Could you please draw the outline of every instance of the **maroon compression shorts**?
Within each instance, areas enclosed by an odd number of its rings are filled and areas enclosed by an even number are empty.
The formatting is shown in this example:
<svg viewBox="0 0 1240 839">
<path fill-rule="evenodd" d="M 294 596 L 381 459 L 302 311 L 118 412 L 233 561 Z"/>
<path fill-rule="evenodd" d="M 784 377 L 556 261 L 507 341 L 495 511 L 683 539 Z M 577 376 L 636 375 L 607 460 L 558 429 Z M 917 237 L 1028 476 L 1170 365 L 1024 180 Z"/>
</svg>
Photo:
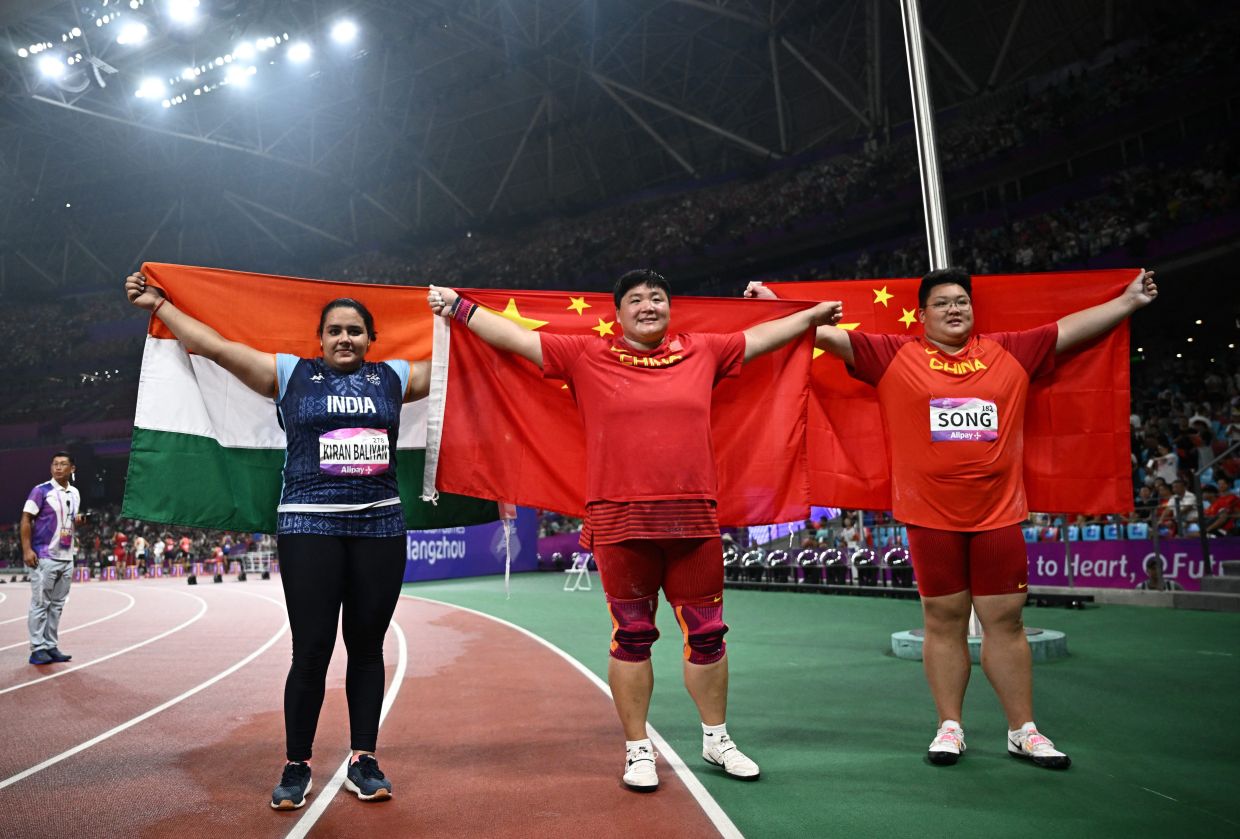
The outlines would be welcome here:
<svg viewBox="0 0 1240 839">
<path fill-rule="evenodd" d="M 993 530 L 970 532 L 949 531 L 909 525 L 907 529 L 910 555 L 914 568 L 919 593 L 924 597 L 945 596 L 968 590 L 976 596 L 1022 593 L 1027 592 L 1028 568 L 1024 539 L 1019 526 L 1015 524 Z"/>
</svg>

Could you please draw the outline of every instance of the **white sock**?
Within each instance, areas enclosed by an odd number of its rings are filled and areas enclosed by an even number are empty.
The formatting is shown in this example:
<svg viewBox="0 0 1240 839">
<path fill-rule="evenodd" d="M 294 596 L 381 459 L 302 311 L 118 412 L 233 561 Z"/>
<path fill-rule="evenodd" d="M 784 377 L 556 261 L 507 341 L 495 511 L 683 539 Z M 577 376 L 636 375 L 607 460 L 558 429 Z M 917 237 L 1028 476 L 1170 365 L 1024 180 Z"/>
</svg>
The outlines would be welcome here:
<svg viewBox="0 0 1240 839">
<path fill-rule="evenodd" d="M 638 748 L 644 748 L 652 752 L 654 751 L 651 740 L 648 738 L 636 741 L 626 740 L 626 751 Z"/>
<path fill-rule="evenodd" d="M 718 725 L 711 726 L 703 723 L 702 728 L 704 740 L 715 740 L 720 737 L 727 734 L 726 722 Z"/>
<path fill-rule="evenodd" d="M 1009 730 L 1009 736 L 1015 736 L 1021 733 L 1028 733 L 1036 730 L 1036 725 L 1031 721 L 1023 724 L 1020 728 L 1013 730 Z"/>
<path fill-rule="evenodd" d="M 942 722 L 940 725 L 940 729 L 949 727 L 958 729 L 962 731 L 963 729 L 961 725 L 958 721 L 952 719 L 942 720 Z"/>
</svg>

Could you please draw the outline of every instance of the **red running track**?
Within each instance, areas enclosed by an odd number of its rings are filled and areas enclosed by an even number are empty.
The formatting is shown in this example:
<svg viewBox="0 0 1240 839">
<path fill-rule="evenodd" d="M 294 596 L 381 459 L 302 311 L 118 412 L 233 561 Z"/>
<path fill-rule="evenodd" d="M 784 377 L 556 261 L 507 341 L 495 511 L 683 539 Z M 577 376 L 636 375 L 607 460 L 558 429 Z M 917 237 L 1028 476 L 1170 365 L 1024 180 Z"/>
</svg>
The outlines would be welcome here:
<svg viewBox="0 0 1240 839">
<path fill-rule="evenodd" d="M 390 709 L 380 733 L 379 756 L 395 790 L 390 802 L 365 804 L 331 783 L 348 747 L 342 645 L 333 659 L 315 751 L 313 792 L 305 809 L 273 812 L 267 802 L 283 761 L 282 689 L 291 652 L 279 582 L 189 586 L 179 579 L 160 581 L 75 584 L 61 625 L 65 628 L 107 618 L 61 638 L 73 662 L 39 668 L 27 664 L 25 644 L 0 652 L 0 835 L 18 837 L 196 837 L 368 836 L 623 837 L 646 835 L 719 836 L 718 830 L 668 765 L 661 766 L 661 789 L 653 795 L 636 795 L 621 787 L 621 736 L 609 698 L 569 662 L 520 631 L 464 610 L 402 597 L 385 643 Z M 0 605 L 0 621 L 24 613 L 28 592 L 17 586 Z M 0 648 L 24 639 L 24 622 L 0 624 Z M 401 635 L 408 650 L 401 681 L 393 682 L 402 664 Z"/>
</svg>

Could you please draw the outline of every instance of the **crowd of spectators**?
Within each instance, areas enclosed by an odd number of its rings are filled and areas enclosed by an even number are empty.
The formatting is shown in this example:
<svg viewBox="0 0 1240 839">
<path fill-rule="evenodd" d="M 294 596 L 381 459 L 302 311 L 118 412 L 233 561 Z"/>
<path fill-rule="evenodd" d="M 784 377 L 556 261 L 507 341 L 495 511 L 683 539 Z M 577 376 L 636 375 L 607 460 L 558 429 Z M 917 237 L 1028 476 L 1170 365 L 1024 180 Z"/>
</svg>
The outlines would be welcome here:
<svg viewBox="0 0 1240 839">
<path fill-rule="evenodd" d="M 77 564 L 93 568 L 181 564 L 188 565 L 195 562 L 231 561 L 251 552 L 275 553 L 275 538 L 267 534 L 234 532 L 159 524 L 121 517 L 119 504 L 110 504 L 94 509 L 86 508 L 89 515 L 77 533 Z M 13 522 L 0 529 L 0 567 L 16 571 L 23 565 L 18 524 Z"/>
<path fill-rule="evenodd" d="M 403 255 L 375 252 L 347 257 L 324 267 L 323 276 L 374 282 L 539 288 L 589 288 L 593 280 L 610 277 L 637 257 L 657 267 L 694 261 L 712 249 L 735 245 L 756 234 L 768 242 L 807 223 L 822 233 L 847 220 L 860 204 L 886 200 L 917 183 L 917 154 L 908 133 L 884 144 L 871 140 L 845 152 L 708 187 L 499 230 L 463 230 L 442 241 L 420 243 Z M 941 117 L 938 148 L 945 176 L 1016 149 L 1026 148 L 1053 132 L 1098 119 L 1176 81 L 1205 74 L 1222 65 L 1238 26 L 1235 14 L 1207 31 L 1190 33 L 1157 49 L 1116 50 L 1101 67 L 1072 66 L 1035 91 L 1033 82 L 1019 93 L 995 96 Z M 1052 246 L 1059 254 L 1033 254 L 1034 245 L 1019 246 L 1047 231 L 1042 225 L 1022 225 L 977 236 L 962 253 L 979 252 L 974 269 L 983 273 L 982 265 L 1009 259 L 1026 269 L 1051 265 L 1145 234 L 1142 208 L 1115 207 L 1116 218 L 1097 219 L 1083 241 Z M 901 252 L 871 266 L 860 260 L 857 270 L 874 277 L 908 274 Z M 1050 227 L 1073 229 L 1071 217 L 1045 220 Z M 1144 197 L 1137 182 L 1126 191 L 1129 202 Z M 1132 170 L 1126 177 L 1139 180 L 1142 172 Z M 1164 184 L 1173 193 L 1184 184 Z"/>
</svg>

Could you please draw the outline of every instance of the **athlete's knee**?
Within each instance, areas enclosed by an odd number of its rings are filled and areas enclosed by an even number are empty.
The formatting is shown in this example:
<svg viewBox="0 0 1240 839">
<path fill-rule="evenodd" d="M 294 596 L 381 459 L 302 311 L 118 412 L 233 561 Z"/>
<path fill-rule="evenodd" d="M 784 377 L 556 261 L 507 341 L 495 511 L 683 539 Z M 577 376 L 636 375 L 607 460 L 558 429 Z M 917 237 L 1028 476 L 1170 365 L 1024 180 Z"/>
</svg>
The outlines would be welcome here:
<svg viewBox="0 0 1240 839">
<path fill-rule="evenodd" d="M 722 617 L 722 593 L 713 596 L 675 605 L 676 616 L 684 637 L 684 657 L 689 663 L 699 665 L 711 664 L 722 659 L 726 651 L 725 635 L 728 628 Z"/>
<path fill-rule="evenodd" d="M 607 596 L 607 602 L 612 624 L 610 655 L 618 660 L 632 662 L 641 662 L 649 659 L 651 646 L 660 636 L 654 622 L 657 605 L 657 594 L 646 597 L 632 600 L 623 600 Z"/>
</svg>

